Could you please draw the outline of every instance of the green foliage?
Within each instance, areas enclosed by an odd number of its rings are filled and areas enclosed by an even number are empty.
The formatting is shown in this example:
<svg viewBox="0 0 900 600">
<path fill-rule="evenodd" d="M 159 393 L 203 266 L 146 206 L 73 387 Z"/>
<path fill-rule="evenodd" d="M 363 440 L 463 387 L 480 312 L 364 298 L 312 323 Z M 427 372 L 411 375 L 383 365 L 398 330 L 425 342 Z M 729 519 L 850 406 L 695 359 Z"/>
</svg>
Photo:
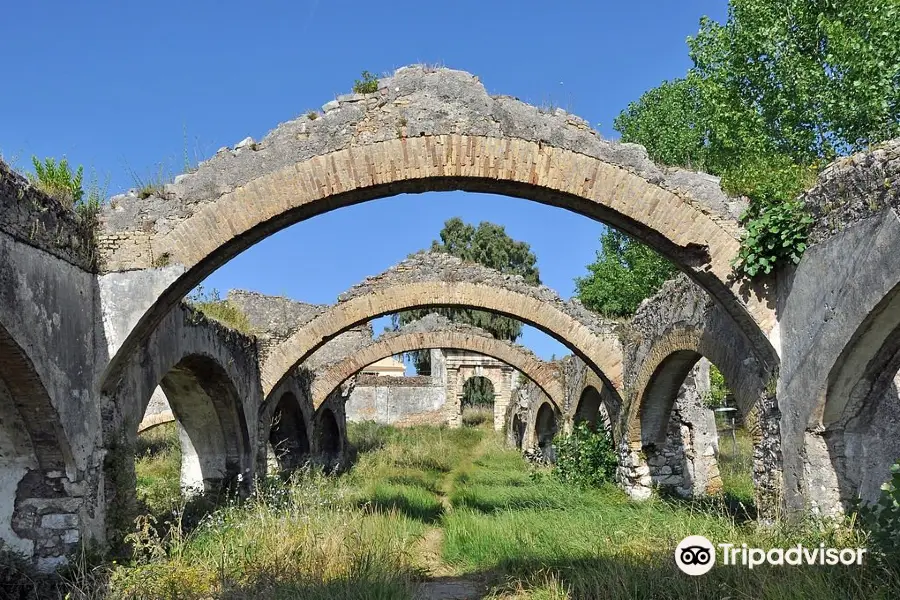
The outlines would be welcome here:
<svg viewBox="0 0 900 600">
<path fill-rule="evenodd" d="M 481 376 L 476 376 L 468 379 L 463 386 L 463 393 L 462 404 L 463 408 L 471 406 L 489 407 L 493 407 L 495 395 L 495 391 L 492 383 L 488 378 Z"/>
<path fill-rule="evenodd" d="M 541 284 L 535 256 L 526 242 L 517 241 L 508 236 L 503 226 L 488 222 L 482 222 L 476 227 L 463 222 L 460 218 L 455 217 L 446 221 L 440 233 L 440 241 L 432 241 L 431 252 L 445 252 L 464 260 L 478 263 L 501 272 L 520 275 L 530 284 Z M 470 324 L 484 329 L 498 339 L 514 341 L 521 335 L 521 323 L 517 320 L 485 311 L 457 308 L 430 308 L 399 312 L 391 317 L 394 329 L 423 317 L 429 313 L 436 312 L 455 322 Z M 426 350 L 408 353 L 415 363 L 417 372 L 424 375 L 430 372 L 430 352 Z"/>
<path fill-rule="evenodd" d="M 601 249 L 597 252 L 596 261 L 587 267 L 589 275 L 575 279 L 577 297 L 587 308 L 609 317 L 620 317 L 633 315 L 641 301 L 655 293 L 665 281 L 676 272 L 675 266 L 645 245 L 610 227 L 601 237 Z"/>
<path fill-rule="evenodd" d="M 614 122 L 624 141 L 642 143 L 656 161 L 703 169 L 722 177 L 725 190 L 750 197 L 751 205 L 743 220 L 749 232 L 735 266 L 738 272 L 752 277 L 797 260 L 804 250 L 809 219 L 803 207 L 792 200 L 810 183 L 810 174 L 835 156 L 866 148 L 873 143 L 900 135 L 900 23 L 900 5 L 894 0 L 809 2 L 805 0 L 731 0 L 725 25 L 703 17 L 698 34 L 687 41 L 693 65 L 685 78 L 663 83 L 630 105 Z"/>
<path fill-rule="evenodd" d="M 219 322 L 245 335 L 254 335 L 254 330 L 246 314 L 237 306 L 225 299 L 221 299 L 218 290 L 214 288 L 207 293 L 201 285 L 186 299 L 190 304 L 206 316 Z"/>
<path fill-rule="evenodd" d="M 576 423 L 571 434 L 557 437 L 553 444 L 556 450 L 556 462 L 554 466 L 554 472 L 561 481 L 583 487 L 597 487 L 605 483 L 613 481 L 618 463 L 617 456 L 612 440 L 605 430 L 594 431 L 587 422 L 582 421 Z"/>
<path fill-rule="evenodd" d="M 703 399 L 704 403 L 708 408 L 712 409 L 721 407 L 725 405 L 725 401 L 729 393 L 724 377 L 719 369 L 714 365 L 710 363 L 709 373 L 710 387 L 709 396 Z"/>
<path fill-rule="evenodd" d="M 65 157 L 58 162 L 54 158 L 48 157 L 42 162 L 34 155 L 32 161 L 35 173 L 29 176 L 32 184 L 47 195 L 55 199 L 68 208 L 73 208 L 82 202 L 84 192 L 82 187 L 83 177 L 83 167 L 79 166 L 76 171 L 72 172 Z"/>
<path fill-rule="evenodd" d="M 354 93 L 363 94 L 369 94 L 377 92 L 378 88 L 378 79 L 374 75 L 367 71 L 363 71 L 361 74 L 361 79 L 355 80 L 352 88 Z"/>
<path fill-rule="evenodd" d="M 58 201 L 65 207 L 74 210 L 92 226 L 96 226 L 96 218 L 106 194 L 108 179 L 102 187 L 96 172 L 92 171 L 91 179 L 89 183 L 86 198 L 83 183 L 84 168 L 80 164 L 73 174 L 66 158 L 57 161 L 53 158 L 47 156 L 42 163 L 37 157 L 33 156 L 32 161 L 34 173 L 28 175 L 30 182 L 39 190 Z"/>
<path fill-rule="evenodd" d="M 874 505 L 861 508 L 860 511 L 865 524 L 871 532 L 870 540 L 878 551 L 888 556 L 900 557 L 900 460 L 891 467 L 891 479 L 880 487 L 882 491 L 878 501 Z"/>
</svg>

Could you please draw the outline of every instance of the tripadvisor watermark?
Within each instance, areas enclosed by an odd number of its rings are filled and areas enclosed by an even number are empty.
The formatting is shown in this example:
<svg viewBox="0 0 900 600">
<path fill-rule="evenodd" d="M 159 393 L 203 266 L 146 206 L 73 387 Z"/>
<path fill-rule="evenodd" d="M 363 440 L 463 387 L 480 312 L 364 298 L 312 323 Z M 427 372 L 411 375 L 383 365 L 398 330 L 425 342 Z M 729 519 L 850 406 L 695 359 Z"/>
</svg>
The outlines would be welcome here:
<svg viewBox="0 0 900 600">
<path fill-rule="evenodd" d="M 675 550 L 675 561 L 680 570 L 690 575 L 701 575 L 707 573 L 718 561 L 725 566 L 744 566 L 750 569 L 766 564 L 774 566 L 825 565 L 829 566 L 844 565 L 862 565 L 866 548 L 846 548 L 840 549 L 827 547 L 821 542 L 818 547 L 807 547 L 799 544 L 785 548 L 773 548 L 767 549 L 750 547 L 746 544 L 720 543 L 714 546 L 712 542 L 703 536 L 688 536 L 678 544 Z"/>
</svg>

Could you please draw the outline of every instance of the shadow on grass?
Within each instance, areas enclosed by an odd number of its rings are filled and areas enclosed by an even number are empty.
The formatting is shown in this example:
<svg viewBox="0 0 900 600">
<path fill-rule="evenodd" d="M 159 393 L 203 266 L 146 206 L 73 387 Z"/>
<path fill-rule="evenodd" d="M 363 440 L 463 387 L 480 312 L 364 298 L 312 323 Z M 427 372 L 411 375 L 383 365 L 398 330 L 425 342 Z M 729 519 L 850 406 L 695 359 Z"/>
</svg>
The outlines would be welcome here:
<svg viewBox="0 0 900 600">
<path fill-rule="evenodd" d="M 677 507 L 703 511 L 715 516 L 724 516 L 732 520 L 737 524 L 743 524 L 758 520 L 758 510 L 754 503 L 747 503 L 744 499 L 734 495 L 727 491 L 723 495 L 701 498 L 683 498 L 672 493 L 666 495 L 661 487 L 660 496 L 666 503 Z"/>
<path fill-rule="evenodd" d="M 433 524 L 439 521 L 444 512 L 444 506 L 436 499 L 432 502 L 424 502 L 418 499 L 413 499 L 400 492 L 387 492 L 379 491 L 370 498 L 359 502 L 358 507 L 363 509 L 381 513 L 396 512 L 414 520 L 427 524 Z"/>
</svg>

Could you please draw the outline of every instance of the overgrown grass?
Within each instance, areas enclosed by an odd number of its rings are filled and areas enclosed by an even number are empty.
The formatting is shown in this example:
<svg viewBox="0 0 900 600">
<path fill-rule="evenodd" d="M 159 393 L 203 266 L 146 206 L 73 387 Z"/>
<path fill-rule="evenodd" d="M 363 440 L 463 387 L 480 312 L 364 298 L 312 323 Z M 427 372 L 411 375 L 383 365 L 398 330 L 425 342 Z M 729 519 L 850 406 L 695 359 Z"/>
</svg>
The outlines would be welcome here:
<svg viewBox="0 0 900 600">
<path fill-rule="evenodd" d="M 190 304 L 206 316 L 246 335 L 254 335 L 255 331 L 246 315 L 239 307 L 228 300 L 220 297 L 218 290 L 214 288 L 206 293 L 201 285 L 187 299 Z"/>
<path fill-rule="evenodd" d="M 471 579 L 487 587 L 488 598 L 524 599 L 637 598 L 895 598 L 900 591 L 898 574 L 875 560 L 861 567 L 778 567 L 753 569 L 718 565 L 704 577 L 692 578 L 677 570 L 671 552 L 685 535 L 703 534 L 715 543 L 732 542 L 765 548 L 794 546 L 865 547 L 865 536 L 853 528 L 739 524 L 709 503 L 669 502 L 657 499 L 635 504 L 614 486 L 586 489 L 565 485 L 543 468 L 535 470 L 488 429 L 419 427 L 404 430 L 362 423 L 350 427 L 350 437 L 360 450 L 353 468 L 340 478 L 309 470 L 297 472 L 286 482 L 276 478 L 264 481 L 250 500 L 227 502 L 189 531 L 175 527 L 160 533 L 151 520 L 143 520 L 131 538 L 138 554 L 127 564 L 106 565 L 79 578 L 66 589 L 72 599 L 178 598 L 182 599 L 413 598 L 418 584 L 435 571 L 424 557 L 427 544 L 438 544 L 436 556 L 445 577 Z M 170 436 L 144 442 L 158 462 L 170 459 Z M 142 464 L 139 471 L 172 475 L 171 468 L 153 470 Z"/>
<path fill-rule="evenodd" d="M 465 406 L 462 411 L 462 425 L 470 427 L 477 427 L 489 423 L 493 423 L 494 414 L 492 406 L 480 405 L 473 405 L 471 406 Z"/>
<path fill-rule="evenodd" d="M 139 435 L 135 452 L 135 469 L 137 481 L 136 493 L 139 500 L 148 512 L 157 515 L 170 512 L 178 507 L 182 500 L 180 486 L 181 450 L 177 432 L 176 424 L 172 422 L 159 425 Z"/>
<path fill-rule="evenodd" d="M 736 428 L 735 433 L 735 439 L 733 444 L 730 434 L 721 434 L 719 440 L 719 446 L 718 465 L 723 484 L 723 490 L 726 496 L 747 506 L 753 505 L 755 501 L 754 487 L 752 478 L 753 460 L 753 440 L 749 433 L 743 428 Z"/>
</svg>

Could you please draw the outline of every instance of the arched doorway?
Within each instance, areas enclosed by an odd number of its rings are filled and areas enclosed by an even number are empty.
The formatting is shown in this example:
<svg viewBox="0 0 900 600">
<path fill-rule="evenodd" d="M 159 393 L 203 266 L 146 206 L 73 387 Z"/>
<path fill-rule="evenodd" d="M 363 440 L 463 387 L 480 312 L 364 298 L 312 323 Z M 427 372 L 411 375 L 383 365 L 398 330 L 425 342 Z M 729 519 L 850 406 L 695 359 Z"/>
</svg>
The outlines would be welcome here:
<svg viewBox="0 0 900 600">
<path fill-rule="evenodd" d="M 462 425 L 467 426 L 479 426 L 485 423 L 494 423 L 494 409 L 496 393 L 493 382 L 487 377 L 479 375 L 472 375 L 463 383 L 460 405 Z"/>
</svg>

